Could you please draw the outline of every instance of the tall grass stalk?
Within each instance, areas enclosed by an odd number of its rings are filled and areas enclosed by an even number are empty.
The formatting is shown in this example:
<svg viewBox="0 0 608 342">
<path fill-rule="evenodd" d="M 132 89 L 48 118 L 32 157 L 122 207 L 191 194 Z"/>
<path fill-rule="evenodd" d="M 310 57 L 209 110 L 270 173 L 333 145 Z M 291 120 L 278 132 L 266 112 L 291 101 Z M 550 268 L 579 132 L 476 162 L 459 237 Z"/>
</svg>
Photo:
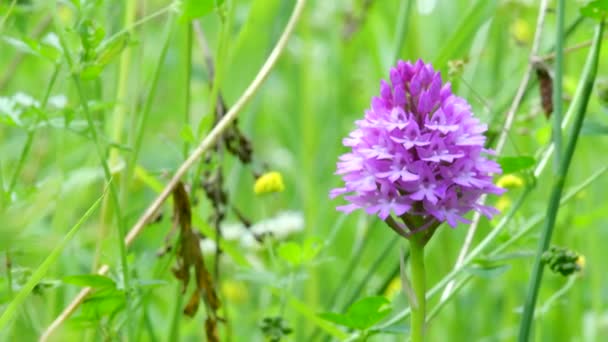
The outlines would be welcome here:
<svg viewBox="0 0 608 342">
<path fill-rule="evenodd" d="M 127 48 L 121 53 L 118 69 L 118 75 L 116 89 L 115 104 L 111 119 L 107 121 L 110 141 L 117 144 L 122 144 L 122 136 L 127 108 L 127 102 L 129 95 L 129 89 L 128 85 L 131 57 L 131 49 Z M 106 197 L 102 203 L 100 224 L 99 229 L 99 237 L 96 248 L 93 264 L 93 269 L 97 268 L 102 250 L 104 237 L 107 236 L 108 226 L 112 221 L 112 217 L 110 208 L 109 197 Z M 136 0 L 126 0 L 124 3 L 124 26 L 127 28 L 132 27 L 136 12 Z M 112 148 L 109 152 L 108 164 L 111 170 L 118 166 L 120 157 L 118 149 Z M 120 181 L 121 187 L 120 193 L 124 193 L 124 184 L 126 184 L 124 180 Z"/>
<path fill-rule="evenodd" d="M 544 266 L 541 259 L 543 254 L 549 247 L 559 208 L 559 204 L 561 197 L 565 181 L 576 146 L 581 127 L 585 116 L 588 103 L 596 76 L 604 26 L 603 20 L 596 28 L 593 43 L 584 68 L 579 85 L 580 92 L 576 91 L 579 98 L 575 98 L 571 104 L 576 110 L 573 126 L 571 127 L 569 139 L 563 157 L 560 161 L 558 172 L 554 180 L 551 194 L 549 200 L 545 224 L 542 231 L 537 250 L 532 274 L 527 295 L 524 306 L 524 311 L 520 327 L 519 338 L 519 342 L 525 342 L 529 340 L 534 316 L 534 311 L 539 289 L 543 274 Z"/>
<path fill-rule="evenodd" d="M 553 105 L 552 121 L 553 125 L 552 131 L 552 135 L 555 152 L 554 159 L 554 166 L 553 170 L 555 175 L 559 176 L 559 172 L 562 156 L 562 132 L 561 128 L 563 100 L 562 101 L 563 78 L 563 69 L 564 47 L 565 36 L 564 35 L 565 0 L 558 0 L 557 7 L 556 47 L 555 56 L 552 99 Z"/>
<path fill-rule="evenodd" d="M 126 297 L 127 317 L 126 321 L 129 339 L 133 337 L 132 325 L 131 298 L 131 288 L 129 266 L 127 260 L 127 253 L 124 238 L 126 232 L 125 221 L 122 216 L 117 191 L 115 184 L 111 182 L 112 176 L 110 169 L 106 160 L 105 148 L 99 138 L 96 127 L 89 109 L 88 100 L 83 87 L 79 74 L 72 72 L 71 77 L 77 92 L 89 129 L 94 144 L 101 164 L 106 182 L 109 189 L 109 193 L 116 216 L 117 228 L 117 241 L 122 272 L 124 289 Z M 71 71 L 75 70 L 75 63 L 73 59 L 65 36 L 64 29 L 57 17 L 54 18 L 60 45 L 63 50 L 63 55 Z"/>
</svg>

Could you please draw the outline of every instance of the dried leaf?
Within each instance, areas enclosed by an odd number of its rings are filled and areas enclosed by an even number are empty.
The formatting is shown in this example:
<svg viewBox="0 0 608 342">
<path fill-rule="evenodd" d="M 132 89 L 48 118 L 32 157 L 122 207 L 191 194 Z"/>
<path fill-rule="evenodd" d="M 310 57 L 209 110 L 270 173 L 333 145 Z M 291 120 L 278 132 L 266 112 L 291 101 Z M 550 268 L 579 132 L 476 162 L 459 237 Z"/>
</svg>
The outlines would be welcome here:
<svg viewBox="0 0 608 342">
<path fill-rule="evenodd" d="M 538 62 L 535 66 L 537 76 L 539 83 L 539 89 L 541 100 L 542 107 L 544 112 L 547 119 L 549 119 L 553 111 L 553 103 L 552 99 L 553 87 L 553 82 L 546 65 L 539 63 Z"/>
<path fill-rule="evenodd" d="M 207 308 L 208 320 L 216 321 L 217 314 L 216 311 L 220 306 L 220 302 L 215 291 L 213 280 L 205 266 L 203 256 L 200 247 L 199 238 L 192 229 L 192 221 L 191 206 L 188 194 L 183 183 L 179 182 L 173 192 L 173 220 L 174 228 L 179 227 L 180 235 L 176 258 L 178 263 L 172 270 L 176 278 L 182 282 L 182 293 L 186 292 L 190 278 L 190 269 L 194 268 L 196 280 L 194 291 L 184 309 L 184 314 L 191 317 L 195 315 L 198 310 L 201 294 Z M 209 341 L 218 341 L 216 329 L 207 331 L 207 337 Z"/>
<path fill-rule="evenodd" d="M 217 321 L 210 317 L 206 319 L 205 324 L 205 329 L 208 341 L 213 342 L 218 342 L 220 341 L 219 336 L 217 330 Z"/>
</svg>

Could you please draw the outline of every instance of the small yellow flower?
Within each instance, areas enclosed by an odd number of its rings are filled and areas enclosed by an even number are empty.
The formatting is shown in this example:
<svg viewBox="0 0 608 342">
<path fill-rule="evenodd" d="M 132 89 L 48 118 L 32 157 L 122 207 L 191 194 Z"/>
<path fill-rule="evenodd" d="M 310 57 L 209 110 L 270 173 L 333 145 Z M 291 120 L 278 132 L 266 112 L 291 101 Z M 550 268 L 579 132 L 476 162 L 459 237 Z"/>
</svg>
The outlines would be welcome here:
<svg viewBox="0 0 608 342">
<path fill-rule="evenodd" d="M 524 184 L 524 180 L 520 177 L 512 174 L 508 174 L 499 178 L 497 182 L 497 186 L 508 189 L 511 188 L 518 188 L 523 186 Z"/>
<path fill-rule="evenodd" d="M 72 24 L 74 18 L 74 14 L 72 10 L 67 6 L 59 6 L 57 14 L 59 19 L 63 24 L 64 25 L 71 25 L 71 22 Z"/>
<path fill-rule="evenodd" d="M 503 196 L 499 198 L 495 206 L 497 210 L 501 211 L 502 212 L 509 207 L 512 203 L 511 199 L 510 198 L 506 196 Z"/>
<path fill-rule="evenodd" d="M 520 18 L 517 19 L 511 24 L 510 31 L 512 35 L 519 44 L 526 45 L 530 43 L 532 39 L 532 33 L 531 28 L 529 24 L 526 20 Z"/>
<path fill-rule="evenodd" d="M 249 293 L 247 287 L 241 282 L 229 280 L 225 280 L 221 286 L 221 290 L 224 295 L 229 302 L 234 303 L 242 303 L 248 301 Z"/>
<path fill-rule="evenodd" d="M 575 262 L 579 269 L 579 271 L 583 271 L 586 265 L 586 260 L 584 256 L 583 255 L 579 255 Z"/>
<path fill-rule="evenodd" d="M 255 194 L 260 195 L 268 193 L 279 192 L 283 192 L 285 187 L 281 173 L 273 171 L 264 174 L 258 178 L 255 182 L 254 186 L 254 190 Z"/>
<path fill-rule="evenodd" d="M 386 288 L 384 295 L 387 299 L 392 300 L 401 290 L 401 281 L 400 277 L 396 276 L 398 277 L 393 278 Z"/>
</svg>

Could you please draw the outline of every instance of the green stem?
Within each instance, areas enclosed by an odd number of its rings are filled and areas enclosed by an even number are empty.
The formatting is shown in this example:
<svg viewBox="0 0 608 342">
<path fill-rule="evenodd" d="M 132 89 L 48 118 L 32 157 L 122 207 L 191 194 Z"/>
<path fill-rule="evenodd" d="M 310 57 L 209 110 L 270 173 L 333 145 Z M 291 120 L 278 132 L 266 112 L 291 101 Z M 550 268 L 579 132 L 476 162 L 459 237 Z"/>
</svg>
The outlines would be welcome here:
<svg viewBox="0 0 608 342">
<path fill-rule="evenodd" d="M 129 339 L 127 340 L 132 340 L 133 335 L 132 322 L 132 308 L 131 304 L 132 300 L 130 291 L 131 289 L 129 268 L 127 260 L 127 251 L 124 237 L 126 233 L 125 221 L 122 216 L 117 191 L 115 184 L 111 181 L 112 175 L 106 159 L 106 155 L 100 139 L 93 119 L 79 74 L 72 72 L 71 77 L 77 92 L 78 97 L 93 140 L 109 191 L 109 195 L 116 215 L 117 227 L 117 240 L 122 271 L 124 290 L 126 295 L 127 319 L 126 321 Z M 71 71 L 75 70 L 76 65 L 73 59 L 65 36 L 64 29 L 56 17 L 55 20 L 59 41 L 64 53 L 64 57 Z"/>
<path fill-rule="evenodd" d="M 553 142 L 555 147 L 554 164 L 554 172 L 557 173 L 562 157 L 562 132 L 561 128 L 562 118 L 562 94 L 564 43 L 565 38 L 563 34 L 564 28 L 564 24 L 565 0 L 558 0 L 557 11 L 556 47 L 555 72 L 553 83 L 553 92 L 552 96 L 553 106 L 553 127 L 552 131 L 553 135 Z"/>
<path fill-rule="evenodd" d="M 175 299 L 174 303 L 175 305 L 171 321 L 169 332 L 168 341 L 180 341 L 180 320 L 182 313 L 182 299 L 183 295 L 181 289 L 182 287 L 181 282 L 175 282 Z"/>
<path fill-rule="evenodd" d="M 410 255 L 412 286 L 416 300 L 416 303 L 411 303 L 411 342 L 420 342 L 424 341 L 425 318 L 426 302 L 426 286 L 425 277 L 424 254 L 424 243 L 422 234 L 414 234 L 410 240 Z"/>
<path fill-rule="evenodd" d="M 122 144 L 122 133 L 124 129 L 124 123 L 126 116 L 126 103 L 129 97 L 129 89 L 128 78 L 130 69 L 131 53 L 131 49 L 127 48 L 120 56 L 120 61 L 118 75 L 116 98 L 115 97 L 116 104 L 113 111 L 112 118 L 109 122 L 111 125 L 108 129 L 110 138 L 113 143 Z M 109 224 L 112 220 L 110 204 L 110 197 L 106 197 L 102 203 L 101 212 L 101 220 L 99 230 L 99 240 L 98 238 L 93 261 L 93 269 L 97 268 L 102 251 L 104 237 L 108 235 L 107 231 Z M 124 27 L 131 27 L 135 18 L 136 10 L 136 0 L 129 0 L 124 2 L 125 6 Z M 108 161 L 110 169 L 116 167 L 119 163 L 119 149 L 110 149 Z M 121 190 L 126 188 L 124 178 L 121 183 Z"/>
<path fill-rule="evenodd" d="M 576 93 L 581 97 L 573 100 L 573 106 L 577 106 L 575 120 L 571 129 L 569 141 L 559 167 L 557 176 L 555 178 L 549 204 L 547 210 L 546 220 L 538 246 L 532 275 L 529 286 L 528 294 L 524 306 L 524 311 L 522 321 L 520 326 L 519 341 L 524 342 L 529 341 L 535 307 L 542 278 L 544 266 L 541 259 L 543 253 L 549 246 L 556 219 L 564 183 L 576 145 L 580 131 L 586 112 L 587 105 L 590 97 L 596 75 L 602 38 L 604 24 L 603 20 L 596 28 L 593 44 L 584 69 L 579 86 L 582 91 Z"/>
<path fill-rule="evenodd" d="M 190 117 L 191 85 L 192 61 L 193 26 L 192 22 L 188 21 L 186 26 L 184 51 L 183 52 L 185 56 L 184 75 L 184 125 L 189 125 Z M 184 140 L 183 153 L 184 159 L 187 158 L 189 149 L 189 142 Z"/>
<path fill-rule="evenodd" d="M 8 189 L 8 193 L 11 194 L 13 191 L 25 162 L 29 153 L 34 140 L 35 132 L 37 132 L 37 127 L 36 127 L 41 120 L 42 115 L 39 115 L 36 120 L 32 128 L 28 132 L 27 138 L 22 151 L 19 159 L 12 176 Z M 46 90 L 40 106 L 40 111 L 45 111 L 48 101 L 51 92 L 54 86 L 61 68 L 61 63 L 56 64 L 56 65 Z"/>
</svg>

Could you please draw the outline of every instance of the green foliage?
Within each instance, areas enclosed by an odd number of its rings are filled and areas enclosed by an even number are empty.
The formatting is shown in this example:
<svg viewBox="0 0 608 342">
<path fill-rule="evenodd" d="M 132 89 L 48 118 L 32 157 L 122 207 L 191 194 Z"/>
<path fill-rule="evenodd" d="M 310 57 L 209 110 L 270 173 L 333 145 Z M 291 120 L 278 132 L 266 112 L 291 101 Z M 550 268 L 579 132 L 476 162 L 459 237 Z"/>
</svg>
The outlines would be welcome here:
<svg viewBox="0 0 608 342">
<path fill-rule="evenodd" d="M 278 342 L 284 337 L 292 333 L 293 329 L 280 317 L 265 317 L 260 324 L 260 327 L 264 335 L 268 341 L 274 342 Z"/>
<path fill-rule="evenodd" d="M 508 174 L 527 170 L 534 166 L 536 161 L 533 157 L 527 156 L 518 156 L 514 157 L 508 156 L 502 156 L 504 157 L 499 157 L 498 162 L 500 165 L 504 174 Z"/>
<path fill-rule="evenodd" d="M 302 245 L 291 241 L 281 244 L 278 249 L 278 256 L 293 267 L 295 267 L 312 262 L 321 250 L 322 245 L 318 241 L 317 239 L 309 238 Z"/>
<path fill-rule="evenodd" d="M 185 19 L 190 20 L 202 17 L 210 13 L 215 9 L 219 8 L 224 2 L 224 0 L 183 0 L 183 15 Z"/>
<path fill-rule="evenodd" d="M 108 288 L 112 289 L 116 287 L 115 282 L 110 278 L 102 275 L 85 274 L 81 275 L 77 275 L 65 277 L 61 280 L 65 283 L 80 286 L 97 288 L 101 289 Z"/>
<path fill-rule="evenodd" d="M 590 1 L 580 8 L 580 13 L 584 16 L 599 20 L 605 19 L 608 15 L 608 0 L 594 0 Z"/>
<path fill-rule="evenodd" d="M 354 303 L 344 314 L 328 312 L 326 313 L 321 313 L 319 316 L 324 319 L 337 324 L 350 328 L 363 331 L 370 328 L 383 319 L 391 312 L 390 302 L 384 297 L 376 296 L 361 299 Z"/>
<path fill-rule="evenodd" d="M 162 249 L 179 238 L 172 231 L 171 199 L 157 210 L 130 247 L 126 268 L 121 267 L 117 226 L 131 227 L 217 120 L 213 95 L 221 95 L 228 110 L 233 107 L 269 55 L 290 16 L 295 2 L 275 0 L 180 0 L 63 0 L 53 1 L 0 1 L 0 308 L 0 340 L 35 341 L 81 289 L 92 286 L 93 292 L 49 340 L 168 340 L 205 340 L 206 305 L 202 301 L 195 318 L 184 318 L 181 285 L 174 280 L 175 250 Z M 224 143 L 213 147 L 182 179 L 192 200 L 192 227 L 202 246 L 204 259 L 222 303 L 217 315 L 219 339 L 248 340 L 276 339 L 300 341 L 349 340 L 402 341 L 409 330 L 409 307 L 403 294 L 392 296 L 398 285 L 398 245 L 382 222 L 361 212 L 345 215 L 334 210 L 342 202 L 328 199 L 328 191 L 340 185 L 334 170 L 337 156 L 345 151 L 341 141 L 377 95 L 379 79 L 389 80 L 388 67 L 395 59 L 432 61 L 456 91 L 470 102 L 476 115 L 497 135 L 504 131 L 504 118 L 528 67 L 540 1 L 459 1 L 402 2 L 351 0 L 345 2 L 310 0 L 277 65 L 241 112 L 236 126 L 252 142 L 252 163 L 244 165 L 231 155 Z M 553 181 L 547 166 L 535 181 L 524 180 L 523 189 L 512 189 L 500 199 L 489 195 L 487 204 L 504 206 L 501 215 L 489 221 L 482 217 L 464 267 L 454 267 L 468 228 L 465 224 L 453 230 L 440 227 L 426 252 L 429 310 L 436 310 L 427 325 L 428 341 L 509 340 L 522 319 L 514 310 L 523 304 L 526 285 Z M 565 184 L 567 188 L 580 190 L 560 206 L 553 241 L 579 251 L 588 261 L 582 276 L 564 278 L 547 274 L 540 285 L 536 341 L 600 340 L 606 335 L 604 301 L 608 280 L 603 261 L 608 258 L 602 242 L 608 240 L 605 164 L 608 143 L 605 87 L 599 80 L 606 77 L 608 59 L 601 55 L 594 92 Z M 543 161 L 552 136 L 550 123 L 541 113 L 537 80 L 533 73 L 503 150 L 496 158 L 506 173 L 528 174 Z M 566 3 L 566 24 L 571 31 L 565 41 L 563 106 L 571 106 L 589 47 L 576 47 L 592 39 L 590 28 L 605 13 L 605 0 Z M 303 213 L 304 229 L 284 234 L 259 234 L 258 224 L 286 209 Z M 255 177 L 272 169 L 281 172 L 286 185 L 282 194 L 261 199 L 252 192 Z M 554 71 L 555 13 L 547 11 L 537 55 Z M 201 185 L 213 177 L 214 169 L 221 168 L 227 205 L 217 212 Z M 101 194 L 105 180 L 103 160 L 117 188 L 118 206 L 107 200 L 100 213 L 87 213 L 88 208 Z M 438 298 L 450 279 L 456 280 L 455 292 L 443 303 Z M 105 263 L 111 267 L 107 277 L 88 270 Z M 75 233 L 69 229 L 86 213 L 90 215 Z M 502 230 L 478 251 L 478 246 L 498 227 Z M 223 217 L 219 238 L 214 213 Z M 207 64 L 209 56 L 214 64 L 216 79 Z M 571 117 L 562 136 L 567 142 Z M 125 287 L 124 268 L 131 280 Z"/>
</svg>

